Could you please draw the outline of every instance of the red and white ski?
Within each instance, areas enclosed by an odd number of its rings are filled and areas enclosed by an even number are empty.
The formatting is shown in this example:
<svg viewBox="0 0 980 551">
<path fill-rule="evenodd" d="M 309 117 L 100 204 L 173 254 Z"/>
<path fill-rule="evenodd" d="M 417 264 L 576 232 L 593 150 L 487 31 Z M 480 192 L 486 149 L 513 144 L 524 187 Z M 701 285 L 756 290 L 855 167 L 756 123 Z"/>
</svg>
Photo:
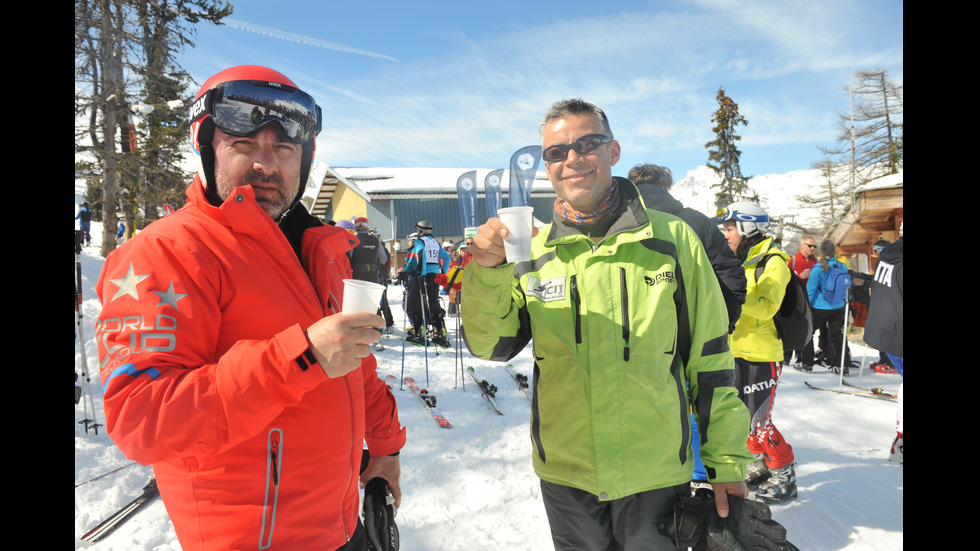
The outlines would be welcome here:
<svg viewBox="0 0 980 551">
<path fill-rule="evenodd" d="M 436 401 L 435 396 L 428 393 L 427 389 L 421 389 L 412 377 L 406 377 L 402 380 L 422 403 L 424 407 L 433 417 L 438 424 L 444 428 L 453 428 L 453 426 L 448 420 L 436 407 Z"/>
</svg>

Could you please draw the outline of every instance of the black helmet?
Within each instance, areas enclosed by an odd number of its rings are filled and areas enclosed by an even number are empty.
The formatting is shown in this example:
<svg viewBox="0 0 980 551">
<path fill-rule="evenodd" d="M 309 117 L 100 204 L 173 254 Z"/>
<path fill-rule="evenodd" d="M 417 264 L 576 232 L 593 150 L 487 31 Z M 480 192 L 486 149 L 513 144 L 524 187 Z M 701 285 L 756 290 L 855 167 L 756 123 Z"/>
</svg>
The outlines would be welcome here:
<svg viewBox="0 0 980 551">
<path fill-rule="evenodd" d="M 432 235 L 433 228 L 431 222 L 425 220 L 421 220 L 415 226 L 418 231 L 419 236 L 428 235 Z"/>
</svg>

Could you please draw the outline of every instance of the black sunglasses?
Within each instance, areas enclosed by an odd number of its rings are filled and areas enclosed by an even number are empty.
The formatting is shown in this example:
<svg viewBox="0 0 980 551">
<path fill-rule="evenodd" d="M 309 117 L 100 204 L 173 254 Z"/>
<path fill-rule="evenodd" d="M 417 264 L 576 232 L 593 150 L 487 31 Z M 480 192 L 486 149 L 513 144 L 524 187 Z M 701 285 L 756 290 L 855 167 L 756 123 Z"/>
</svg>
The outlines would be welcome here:
<svg viewBox="0 0 980 551">
<path fill-rule="evenodd" d="M 579 138 L 570 144 L 553 145 L 544 150 L 542 154 L 542 159 L 547 162 L 557 162 L 564 161 L 567 157 L 569 151 L 574 150 L 577 154 L 582 155 L 589 153 L 593 151 L 602 145 L 612 141 L 612 137 L 600 134 L 589 134 Z"/>
</svg>

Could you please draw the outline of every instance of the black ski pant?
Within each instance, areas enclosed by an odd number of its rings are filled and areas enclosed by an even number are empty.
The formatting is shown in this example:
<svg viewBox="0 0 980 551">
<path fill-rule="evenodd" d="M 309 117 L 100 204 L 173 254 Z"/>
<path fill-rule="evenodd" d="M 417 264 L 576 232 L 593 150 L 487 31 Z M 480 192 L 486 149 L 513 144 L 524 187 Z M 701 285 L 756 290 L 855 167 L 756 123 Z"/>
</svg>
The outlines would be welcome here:
<svg viewBox="0 0 980 551">
<path fill-rule="evenodd" d="M 690 495 L 690 483 L 644 492 L 609 501 L 603 501 L 593 494 L 582 490 L 548 482 L 541 480 L 542 496 L 556 550 L 597 551 L 676 551 L 672 541 L 657 531 L 658 520 L 671 514 L 671 504 L 676 497 Z"/>
<path fill-rule="evenodd" d="M 409 300 L 409 308 L 413 314 L 412 323 L 414 327 L 423 329 L 423 311 L 425 315 L 425 322 L 441 335 L 443 327 L 443 319 L 444 315 L 439 303 L 439 286 L 435 281 L 436 274 L 431 274 L 415 276 L 415 287 L 410 291 Z"/>
<path fill-rule="evenodd" d="M 844 365 L 849 365 L 851 360 L 850 355 L 843 332 L 845 319 L 845 309 L 841 308 L 833 310 L 823 310 L 814 308 L 812 312 L 813 316 L 813 326 L 820 329 L 822 344 L 826 336 L 826 341 L 822 349 L 822 354 L 829 366 L 836 366 L 840 365 L 842 349 L 844 353 Z M 808 365 L 813 365 L 815 360 L 813 346 L 803 349 L 803 364 Z"/>
</svg>

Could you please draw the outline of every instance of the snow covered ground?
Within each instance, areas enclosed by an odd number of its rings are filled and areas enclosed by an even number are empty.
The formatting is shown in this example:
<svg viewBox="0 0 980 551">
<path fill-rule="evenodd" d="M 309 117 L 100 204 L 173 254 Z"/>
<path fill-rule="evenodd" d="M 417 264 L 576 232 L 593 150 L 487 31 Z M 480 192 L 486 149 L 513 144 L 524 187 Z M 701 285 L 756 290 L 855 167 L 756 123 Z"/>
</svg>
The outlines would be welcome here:
<svg viewBox="0 0 980 551">
<path fill-rule="evenodd" d="M 403 500 L 396 519 L 404 551 L 552 550 L 538 483 L 531 467 L 528 427 L 530 404 L 500 364 L 475 360 L 464 350 L 459 358 L 453 349 L 428 350 L 388 337 L 383 342 L 387 349 L 377 352 L 380 375 L 412 376 L 438 397 L 438 406 L 455 428 L 440 429 L 409 390 L 393 389 L 409 439 L 401 455 Z M 895 432 L 896 403 L 808 389 L 805 380 L 825 386 L 837 386 L 839 377 L 819 368 L 810 375 L 787 368 L 780 381 L 773 420 L 794 448 L 798 464 L 799 499 L 773 507 L 774 518 L 787 528 L 790 540 L 803 551 L 838 550 L 894 550 L 903 548 L 903 466 L 888 461 L 888 449 Z M 136 466 L 75 489 L 75 549 L 86 547 L 79 539 L 91 527 L 139 494 L 151 475 L 150 467 Z M 108 538 L 90 547 L 101 550 L 132 550 L 175 551 L 181 549 L 162 503 L 158 500 Z M 78 484 L 128 463 L 104 432 L 86 434 L 79 422 L 85 416 L 80 403 L 75 410 L 75 480 Z M 83 334 L 86 362 L 94 384 L 99 423 L 103 421 L 94 327 L 100 308 L 94 289 L 102 263 L 97 247 L 83 249 L 81 264 L 83 280 Z M 497 402 L 504 415 L 491 412 L 471 379 L 464 379 L 459 366 L 474 366 L 479 375 L 498 386 Z M 897 393 L 901 377 L 865 371 L 848 378 L 853 382 Z M 852 341 L 852 356 L 866 366 L 878 358 L 877 352 Z M 533 362 L 530 346 L 512 362 L 520 372 L 531 374 Z M 400 286 L 389 289 L 396 325 L 401 327 Z M 75 370 L 80 371 L 81 356 L 75 340 Z M 453 341 L 457 321 L 450 317 L 447 324 Z M 101 243 L 101 229 L 95 223 L 93 243 Z"/>
</svg>

